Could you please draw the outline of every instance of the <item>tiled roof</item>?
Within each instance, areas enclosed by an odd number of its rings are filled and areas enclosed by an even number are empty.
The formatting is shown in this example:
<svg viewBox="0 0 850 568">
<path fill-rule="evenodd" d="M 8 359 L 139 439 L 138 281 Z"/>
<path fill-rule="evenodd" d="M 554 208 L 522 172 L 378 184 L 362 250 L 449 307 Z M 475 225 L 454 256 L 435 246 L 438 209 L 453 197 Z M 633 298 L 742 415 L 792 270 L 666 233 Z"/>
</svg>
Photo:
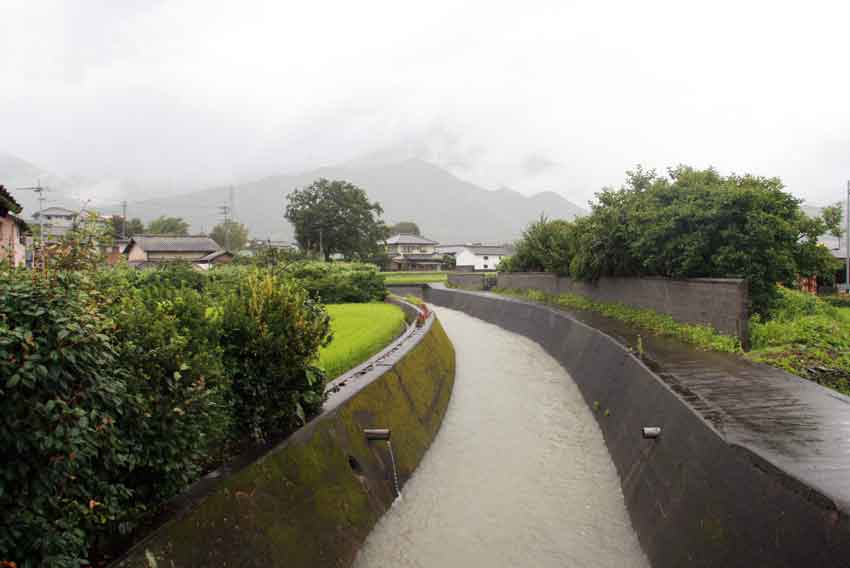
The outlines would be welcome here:
<svg viewBox="0 0 850 568">
<path fill-rule="evenodd" d="M 212 238 L 200 236 L 134 236 L 127 248 L 129 249 L 134 243 L 146 252 L 185 252 L 210 253 L 218 251 L 222 249 Z"/>
<path fill-rule="evenodd" d="M 398 234 L 390 237 L 386 240 L 386 244 L 390 245 L 397 244 L 426 245 L 434 245 L 438 244 L 437 242 L 420 236 L 409 234 Z"/>
</svg>

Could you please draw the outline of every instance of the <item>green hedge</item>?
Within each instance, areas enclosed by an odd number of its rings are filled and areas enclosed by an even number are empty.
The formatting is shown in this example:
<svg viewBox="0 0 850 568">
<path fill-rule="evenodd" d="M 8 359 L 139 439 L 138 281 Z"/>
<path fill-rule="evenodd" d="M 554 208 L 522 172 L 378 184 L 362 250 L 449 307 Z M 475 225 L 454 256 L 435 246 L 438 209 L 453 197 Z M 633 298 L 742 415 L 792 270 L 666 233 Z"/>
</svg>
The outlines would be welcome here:
<svg viewBox="0 0 850 568">
<path fill-rule="evenodd" d="M 329 338 L 329 317 L 297 280 L 267 269 L 249 268 L 212 277 L 179 264 L 152 271 L 126 269 L 43 273 L 18 270 L 0 270 L 0 494 L 0 559 L 22 566 L 79 566 L 87 561 L 105 559 L 125 545 L 130 532 L 217 461 L 228 457 L 228 449 L 290 432 L 322 407 L 324 376 L 313 365 L 319 349 Z"/>
</svg>

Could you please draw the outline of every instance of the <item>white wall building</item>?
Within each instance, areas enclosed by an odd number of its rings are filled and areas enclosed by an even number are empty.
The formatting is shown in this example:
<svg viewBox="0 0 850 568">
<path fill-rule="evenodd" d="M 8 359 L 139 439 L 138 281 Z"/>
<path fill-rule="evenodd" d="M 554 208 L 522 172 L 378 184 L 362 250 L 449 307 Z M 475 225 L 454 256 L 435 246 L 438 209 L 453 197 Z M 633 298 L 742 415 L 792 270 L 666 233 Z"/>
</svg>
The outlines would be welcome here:
<svg viewBox="0 0 850 568">
<path fill-rule="evenodd" d="M 482 271 L 491 270 L 495 270 L 501 259 L 511 255 L 512 251 L 507 247 L 503 245 L 467 245 L 455 253 L 456 265 L 456 269 L 461 270 L 477 270 Z"/>
</svg>

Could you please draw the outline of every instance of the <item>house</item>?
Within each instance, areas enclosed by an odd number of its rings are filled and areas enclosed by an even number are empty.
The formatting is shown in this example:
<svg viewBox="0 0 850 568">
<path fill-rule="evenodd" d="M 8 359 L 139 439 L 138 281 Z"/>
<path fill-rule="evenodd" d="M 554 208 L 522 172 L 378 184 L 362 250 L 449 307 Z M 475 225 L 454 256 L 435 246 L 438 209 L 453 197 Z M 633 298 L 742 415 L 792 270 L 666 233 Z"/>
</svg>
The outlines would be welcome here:
<svg viewBox="0 0 850 568">
<path fill-rule="evenodd" d="M 22 207 L 2 185 L 0 185 L 0 261 L 9 263 L 13 266 L 22 266 L 25 262 L 25 255 L 24 234 L 27 229 L 26 223 L 16 215 L 22 211 Z"/>
<path fill-rule="evenodd" d="M 433 271 L 442 269 L 442 255 L 436 251 L 437 242 L 417 235 L 407 234 L 397 234 L 388 238 L 384 243 L 386 252 L 389 258 L 389 270 L 400 271 Z"/>
<path fill-rule="evenodd" d="M 512 255 L 513 251 L 508 245 L 486 245 L 476 244 L 474 245 L 465 245 L 459 251 L 454 254 L 456 261 L 456 269 L 470 271 L 490 271 L 495 270 L 502 258 Z"/>
<path fill-rule="evenodd" d="M 838 289 L 847 289 L 846 282 L 847 250 L 847 239 L 846 235 L 839 238 L 832 235 L 823 235 L 817 239 L 820 244 L 824 245 L 841 264 L 840 268 L 835 275 L 835 282 Z"/>
<path fill-rule="evenodd" d="M 34 213 L 33 216 L 33 223 L 43 228 L 44 232 L 43 238 L 47 241 L 52 241 L 61 238 L 69 231 L 75 227 L 79 212 L 69 209 L 63 207 L 53 206 Z"/>
<path fill-rule="evenodd" d="M 190 262 L 200 269 L 205 270 L 214 265 L 228 263 L 233 260 L 233 255 L 219 246 L 213 239 L 203 236 L 133 236 L 124 252 L 130 265 L 142 268 L 165 262 L 181 260 Z"/>
</svg>

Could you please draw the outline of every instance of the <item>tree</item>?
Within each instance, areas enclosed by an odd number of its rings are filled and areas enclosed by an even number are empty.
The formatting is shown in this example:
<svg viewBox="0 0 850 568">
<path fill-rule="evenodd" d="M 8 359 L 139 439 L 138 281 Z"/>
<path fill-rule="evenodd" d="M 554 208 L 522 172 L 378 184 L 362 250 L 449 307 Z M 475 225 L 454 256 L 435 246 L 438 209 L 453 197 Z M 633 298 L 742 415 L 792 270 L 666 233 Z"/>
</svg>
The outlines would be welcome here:
<svg viewBox="0 0 850 568">
<path fill-rule="evenodd" d="M 148 234 L 157 235 L 165 235 L 184 236 L 188 235 L 189 224 L 180 217 L 170 217 L 162 215 L 149 223 L 147 230 Z"/>
<path fill-rule="evenodd" d="M 340 253 L 347 258 L 370 258 L 380 249 L 380 242 L 387 238 L 387 227 L 380 218 L 383 211 L 379 203 L 370 201 L 364 190 L 344 180 L 330 180 L 320 178 L 307 187 L 296 189 L 288 195 L 285 217 L 295 227 L 295 237 L 303 251 L 320 252 L 327 259 L 331 254 Z"/>
<path fill-rule="evenodd" d="M 135 235 L 144 234 L 145 230 L 143 222 L 138 218 L 126 219 L 126 237 L 129 238 Z M 114 238 L 121 238 L 124 230 L 124 218 L 118 215 L 115 215 L 110 218 L 111 232 Z"/>
<path fill-rule="evenodd" d="M 402 221 L 388 227 L 389 235 L 402 234 L 410 234 L 412 235 L 421 236 L 420 230 L 418 226 L 415 222 L 409 221 Z"/>
<path fill-rule="evenodd" d="M 835 212 L 827 212 L 824 218 L 808 218 L 799 207 L 800 201 L 786 191 L 780 179 L 745 175 L 723 176 L 713 169 L 698 170 L 685 166 L 670 169 L 664 178 L 641 168 L 628 172 L 625 185 L 619 189 L 605 189 L 598 194 L 590 215 L 571 222 L 541 220 L 528 227 L 514 257 L 502 267 L 511 270 L 547 270 L 590 281 L 607 276 L 662 276 L 672 278 L 717 277 L 740 277 L 748 280 L 751 305 L 754 312 L 767 316 L 778 297 L 777 283 L 794 286 L 799 276 L 818 276 L 828 280 L 834 275 L 836 263 L 829 253 L 816 239 L 825 232 L 837 230 Z"/>
<path fill-rule="evenodd" d="M 216 225 L 210 234 L 211 238 L 222 247 L 232 251 L 238 251 L 243 248 L 248 240 L 248 230 L 243 224 L 230 220 L 227 224 L 223 223 Z"/>
<path fill-rule="evenodd" d="M 826 224 L 830 234 L 840 239 L 844 233 L 841 227 L 842 221 L 842 205 L 840 202 L 830 206 L 824 207 L 821 212 L 821 218 Z"/>
</svg>

